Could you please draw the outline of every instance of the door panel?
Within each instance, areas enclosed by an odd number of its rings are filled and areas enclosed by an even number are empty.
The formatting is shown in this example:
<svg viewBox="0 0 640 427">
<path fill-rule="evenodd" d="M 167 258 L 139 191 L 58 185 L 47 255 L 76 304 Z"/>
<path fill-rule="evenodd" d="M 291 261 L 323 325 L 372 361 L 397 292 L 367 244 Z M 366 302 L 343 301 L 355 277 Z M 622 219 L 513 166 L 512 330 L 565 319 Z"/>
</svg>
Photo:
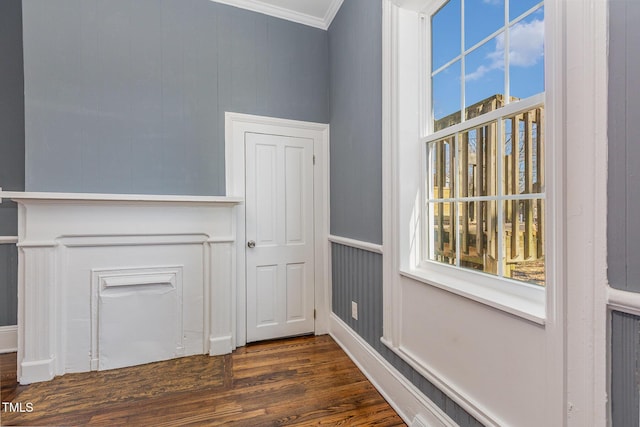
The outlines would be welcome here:
<svg viewBox="0 0 640 427">
<path fill-rule="evenodd" d="M 314 287 L 313 184 L 313 140 L 273 135 L 247 133 L 245 138 L 246 160 L 246 233 L 247 241 L 255 242 L 255 246 L 246 249 L 247 307 L 247 342 L 314 332 Z"/>
</svg>

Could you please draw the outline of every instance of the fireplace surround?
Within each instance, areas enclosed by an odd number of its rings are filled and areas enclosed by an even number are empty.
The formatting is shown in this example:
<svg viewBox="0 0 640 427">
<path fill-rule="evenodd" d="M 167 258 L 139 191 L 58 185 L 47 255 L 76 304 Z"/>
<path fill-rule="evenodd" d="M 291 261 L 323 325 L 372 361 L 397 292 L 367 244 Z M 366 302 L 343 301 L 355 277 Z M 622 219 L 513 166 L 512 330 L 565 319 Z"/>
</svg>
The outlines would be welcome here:
<svg viewBox="0 0 640 427">
<path fill-rule="evenodd" d="M 59 193 L 0 192 L 0 197 L 18 202 L 19 227 L 18 234 L 19 262 L 18 297 L 18 376 L 21 384 L 45 381 L 66 373 L 110 369 L 195 354 L 225 355 L 235 348 L 235 269 L 236 239 L 235 208 L 243 200 L 230 197 L 129 195 Z"/>
</svg>

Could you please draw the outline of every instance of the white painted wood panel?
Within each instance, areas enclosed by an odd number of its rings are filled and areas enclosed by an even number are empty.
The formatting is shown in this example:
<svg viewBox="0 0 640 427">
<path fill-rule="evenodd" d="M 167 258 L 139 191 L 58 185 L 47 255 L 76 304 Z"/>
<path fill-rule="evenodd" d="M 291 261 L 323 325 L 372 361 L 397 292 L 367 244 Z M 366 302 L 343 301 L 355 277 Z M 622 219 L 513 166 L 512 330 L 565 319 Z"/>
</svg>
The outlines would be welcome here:
<svg viewBox="0 0 640 427">
<path fill-rule="evenodd" d="M 92 351 L 93 357 L 97 357 L 97 370 L 106 370 L 148 363 L 160 360 L 165 360 L 184 355 L 182 309 L 182 267 L 168 268 L 125 269 L 93 271 L 94 297 L 97 301 L 93 306 L 98 309 L 92 314 L 92 323 L 97 324 L 97 328 L 92 334 L 93 340 L 97 345 Z"/>
<path fill-rule="evenodd" d="M 304 244 L 305 218 L 306 211 L 305 208 L 305 182 L 299 178 L 306 178 L 303 172 L 304 164 L 304 149 L 297 147 L 285 147 L 285 199 L 286 209 L 285 214 L 286 244 Z"/>
<path fill-rule="evenodd" d="M 248 225 L 253 226 L 255 223 L 255 230 L 251 230 L 255 233 L 256 240 L 260 245 L 277 244 L 275 241 L 277 233 L 277 220 L 276 203 L 277 195 L 273 193 L 277 190 L 277 179 L 276 172 L 277 168 L 276 159 L 277 154 L 274 146 L 260 144 L 255 147 L 255 164 L 257 169 L 254 176 L 256 178 L 252 182 L 256 190 L 256 212 L 260 214 L 255 216 L 255 221 Z"/>
<path fill-rule="evenodd" d="M 23 384 L 47 380 L 65 373 L 126 366 L 185 355 L 208 353 L 212 355 L 228 353 L 235 347 L 235 240 L 234 210 L 237 200 L 180 199 L 140 200 L 97 197 L 50 197 L 46 194 L 14 193 L 10 196 L 19 203 L 19 300 L 18 325 L 19 329 L 18 368 L 19 381 Z"/>
<path fill-rule="evenodd" d="M 261 303 L 257 305 L 256 323 L 258 327 L 263 326 L 268 326 L 276 324 L 276 308 L 277 286 L 278 267 L 274 264 L 269 266 L 260 266 L 256 268 L 255 283 L 256 285 L 257 299 Z"/>
<path fill-rule="evenodd" d="M 313 140 L 275 135 L 248 133 L 246 137 L 246 237 L 248 242 L 255 242 L 255 247 L 248 247 L 246 254 L 247 270 L 247 339 L 253 341 L 314 332 L 314 298 L 313 179 Z M 263 226 L 274 232 L 272 239 L 265 239 L 263 229 L 259 226 L 267 222 L 264 218 L 272 218 L 276 221 Z"/>
<path fill-rule="evenodd" d="M 286 300 L 287 304 L 286 317 L 286 322 L 300 321 L 304 321 L 304 313 L 307 311 L 305 305 L 305 281 L 306 277 L 305 272 L 305 264 L 290 264 L 286 266 Z"/>
</svg>

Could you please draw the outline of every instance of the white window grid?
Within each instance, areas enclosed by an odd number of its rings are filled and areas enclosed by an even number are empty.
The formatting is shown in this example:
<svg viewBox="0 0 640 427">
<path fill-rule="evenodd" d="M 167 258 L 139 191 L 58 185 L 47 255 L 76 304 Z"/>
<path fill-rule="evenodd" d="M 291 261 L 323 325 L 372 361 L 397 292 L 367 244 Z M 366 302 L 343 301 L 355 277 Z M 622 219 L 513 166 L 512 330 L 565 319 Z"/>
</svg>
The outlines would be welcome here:
<svg viewBox="0 0 640 427">
<path fill-rule="evenodd" d="M 544 6 L 544 1 L 539 2 L 528 10 L 512 20 L 509 20 L 509 4 L 510 0 L 505 0 L 504 17 L 504 25 L 486 37 L 465 50 L 465 37 L 464 18 L 465 14 L 464 5 L 466 0 L 461 0 L 461 45 L 460 49 L 461 53 L 437 69 L 430 72 L 430 82 L 432 82 L 434 77 L 439 73 L 457 61 L 460 61 L 460 86 L 461 123 L 465 123 L 465 116 L 464 112 L 466 108 L 465 83 L 465 67 L 466 57 L 489 41 L 496 37 L 504 31 L 504 65 L 505 69 L 504 82 L 504 103 L 508 105 L 511 101 L 510 92 L 510 63 L 509 58 L 510 46 L 510 42 L 509 38 L 510 30 L 514 25 L 528 17 Z M 428 131 L 432 131 L 434 119 L 433 114 L 433 108 L 430 108 L 431 114 L 427 126 Z M 427 17 L 422 17 L 430 19 L 440 8 Z M 431 59 L 431 52 L 429 49 L 427 57 Z M 442 8 L 446 5 L 448 1 L 444 1 Z M 428 44 L 430 50 L 430 41 Z M 430 70 L 430 67 L 425 68 Z"/>
<path fill-rule="evenodd" d="M 434 222 L 434 211 L 428 207 L 433 203 L 446 203 L 451 202 L 456 207 L 459 202 L 497 201 L 497 236 L 504 236 L 504 210 L 501 202 L 516 200 L 546 200 L 544 188 L 539 192 L 534 192 L 523 194 L 505 194 L 504 188 L 502 184 L 505 155 L 505 146 L 503 138 L 504 121 L 516 115 L 544 106 L 544 92 L 526 99 L 508 104 L 498 109 L 439 131 L 421 139 L 421 143 L 424 149 L 423 156 L 425 163 L 421 169 L 423 173 L 423 206 L 426 213 L 423 227 L 426 243 L 422 257 L 424 264 L 448 265 L 434 260 L 432 261 L 435 241 L 431 226 Z M 429 169 L 432 163 L 430 145 L 444 139 L 453 138 L 454 142 L 451 152 L 456 152 L 460 134 L 486 125 L 497 121 L 496 132 L 497 150 L 496 195 L 460 197 L 460 186 L 454 184 L 455 196 L 447 198 L 430 198 L 430 189 L 434 187 L 433 176 Z M 495 275 L 474 270 L 464 269 L 478 274 L 482 274 L 519 284 L 527 283 L 505 277 L 501 261 L 497 265 L 498 271 Z M 504 243 L 500 240 L 497 246 L 497 259 L 502 260 L 505 255 Z M 461 269 L 461 246 L 456 244 L 456 264 L 451 266 Z M 459 176 L 459 161 L 454 161 L 451 176 Z M 457 219 L 451 226 L 451 233 L 455 233 L 457 239 L 459 231 Z"/>
</svg>

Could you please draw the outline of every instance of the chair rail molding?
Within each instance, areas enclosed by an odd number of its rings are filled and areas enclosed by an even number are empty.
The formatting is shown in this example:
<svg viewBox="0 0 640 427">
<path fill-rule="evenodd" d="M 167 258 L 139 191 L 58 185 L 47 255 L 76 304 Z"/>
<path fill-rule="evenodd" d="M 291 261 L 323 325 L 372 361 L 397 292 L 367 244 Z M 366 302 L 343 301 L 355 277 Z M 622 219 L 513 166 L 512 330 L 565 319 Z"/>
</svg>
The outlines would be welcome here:
<svg viewBox="0 0 640 427">
<path fill-rule="evenodd" d="M 0 192 L 0 197 L 14 200 L 18 205 L 18 380 L 23 384 L 49 380 L 64 373 L 106 369 L 195 354 L 224 354 L 232 351 L 235 344 L 233 291 L 235 265 L 236 207 L 243 199 L 227 197 L 85 194 Z M 122 319 L 119 326 L 111 320 Z"/>
</svg>

